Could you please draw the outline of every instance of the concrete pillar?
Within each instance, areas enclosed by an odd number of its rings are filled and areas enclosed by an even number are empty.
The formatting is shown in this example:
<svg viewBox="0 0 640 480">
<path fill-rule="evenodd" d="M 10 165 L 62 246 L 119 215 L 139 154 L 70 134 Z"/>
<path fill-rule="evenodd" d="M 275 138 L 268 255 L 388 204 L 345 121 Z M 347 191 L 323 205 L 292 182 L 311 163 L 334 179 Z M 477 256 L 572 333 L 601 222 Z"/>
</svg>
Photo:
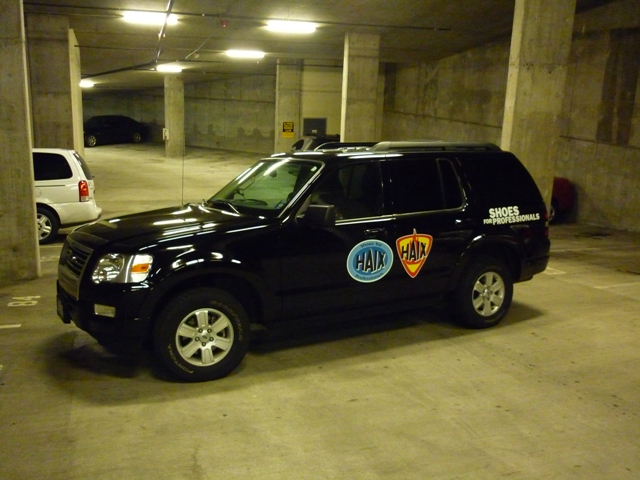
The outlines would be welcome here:
<svg viewBox="0 0 640 480">
<path fill-rule="evenodd" d="M 167 158 L 183 158 L 185 151 L 184 98 L 184 83 L 180 75 L 168 74 L 164 78 L 165 127 L 165 132 L 163 136 L 165 140 L 165 153 Z"/>
<path fill-rule="evenodd" d="M 33 170 L 31 154 L 32 141 L 27 74 L 26 44 L 22 0 L 9 0 L 2 2 L 0 9 L 0 97 L 0 180 L 0 260 L 0 285 L 36 278 L 41 275 L 36 223 L 35 203 L 33 189 Z"/>
<path fill-rule="evenodd" d="M 521 159 L 533 176 L 546 202 L 550 203 L 553 178 L 560 134 L 560 118 L 568 60 L 570 52 L 576 0 L 516 0 L 502 134 L 501 147 L 514 153 Z"/>
<path fill-rule="evenodd" d="M 82 117 L 75 119 L 76 125 L 74 126 L 73 90 L 79 91 L 80 71 L 79 56 L 72 58 L 71 54 L 69 21 L 67 17 L 55 15 L 27 14 L 26 20 L 28 56 L 29 60 L 29 77 L 31 93 L 34 147 L 76 148 L 83 138 L 77 138 L 78 130 L 77 123 L 82 123 Z M 72 61 L 75 74 L 72 79 Z"/>
<path fill-rule="evenodd" d="M 289 152 L 293 143 L 302 135 L 301 102 L 302 76 L 302 65 L 277 65 L 276 90 L 275 127 L 274 152 Z"/>
<path fill-rule="evenodd" d="M 69 44 L 71 100 L 72 108 L 74 148 L 80 155 L 84 157 L 84 144 L 83 121 L 82 89 L 79 84 L 81 80 L 81 66 L 80 51 L 77 39 L 74 32 L 71 28 L 69 31 Z"/>
<path fill-rule="evenodd" d="M 348 32 L 345 37 L 343 75 L 341 121 L 341 141 L 376 141 L 377 126 L 381 121 L 375 121 L 379 112 L 377 99 L 379 82 L 378 76 L 380 35 L 376 34 L 369 34 Z"/>
</svg>

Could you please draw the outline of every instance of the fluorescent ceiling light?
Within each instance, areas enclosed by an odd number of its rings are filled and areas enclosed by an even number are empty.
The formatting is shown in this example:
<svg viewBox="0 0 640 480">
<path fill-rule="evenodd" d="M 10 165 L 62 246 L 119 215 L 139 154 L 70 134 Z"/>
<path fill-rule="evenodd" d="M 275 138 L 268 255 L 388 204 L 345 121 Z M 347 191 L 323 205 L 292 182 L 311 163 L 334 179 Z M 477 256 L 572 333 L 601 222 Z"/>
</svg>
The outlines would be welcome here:
<svg viewBox="0 0 640 480">
<path fill-rule="evenodd" d="M 182 72 L 182 68 L 178 65 L 172 64 L 159 64 L 161 65 L 157 65 L 156 69 L 158 72 L 169 73 L 178 73 Z"/>
<path fill-rule="evenodd" d="M 79 86 L 82 88 L 92 88 L 95 84 L 91 81 L 86 79 L 82 79 L 79 83 Z"/>
<path fill-rule="evenodd" d="M 261 59 L 265 57 L 265 53 L 261 51 L 243 50 L 227 50 L 226 55 L 233 58 Z"/>
<path fill-rule="evenodd" d="M 165 21 L 166 15 L 165 13 L 157 12 L 131 11 L 125 11 L 123 15 L 125 22 L 150 25 L 163 25 Z M 171 13 L 167 21 L 168 26 L 177 24 L 177 17 Z"/>
<path fill-rule="evenodd" d="M 309 22 L 280 20 L 271 20 L 267 22 L 267 29 L 273 32 L 297 34 L 306 34 L 316 32 L 317 24 Z"/>
</svg>

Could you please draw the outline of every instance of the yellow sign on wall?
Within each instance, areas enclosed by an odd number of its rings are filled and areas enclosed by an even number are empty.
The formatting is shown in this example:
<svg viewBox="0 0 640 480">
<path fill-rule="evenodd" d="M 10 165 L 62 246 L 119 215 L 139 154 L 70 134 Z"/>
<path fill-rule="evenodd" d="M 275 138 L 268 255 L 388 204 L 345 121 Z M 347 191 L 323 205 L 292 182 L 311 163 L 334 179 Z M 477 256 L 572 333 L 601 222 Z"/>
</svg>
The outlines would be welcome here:
<svg viewBox="0 0 640 480">
<path fill-rule="evenodd" d="M 283 126 L 282 135 L 283 138 L 293 138 L 294 136 L 294 122 L 283 122 Z"/>
</svg>

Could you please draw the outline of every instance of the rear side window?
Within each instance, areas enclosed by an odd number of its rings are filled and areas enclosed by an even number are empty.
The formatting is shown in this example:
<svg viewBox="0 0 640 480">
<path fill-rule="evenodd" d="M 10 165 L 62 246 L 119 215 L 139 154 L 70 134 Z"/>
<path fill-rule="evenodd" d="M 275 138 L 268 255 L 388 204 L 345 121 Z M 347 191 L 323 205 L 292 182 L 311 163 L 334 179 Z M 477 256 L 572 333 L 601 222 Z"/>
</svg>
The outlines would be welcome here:
<svg viewBox="0 0 640 480">
<path fill-rule="evenodd" d="M 409 158 L 396 159 L 384 162 L 385 177 L 389 179 L 390 187 L 390 213 L 398 214 L 423 212 L 457 208 L 462 206 L 463 199 L 458 178 L 450 161 L 444 158 L 409 157 Z"/>
<path fill-rule="evenodd" d="M 538 188 L 528 171 L 514 155 L 505 152 L 500 154 L 493 153 L 477 154 L 461 157 L 460 160 L 477 198 L 481 199 L 485 207 L 490 207 L 512 205 L 524 205 L 543 201 Z"/>
<path fill-rule="evenodd" d="M 71 169 L 65 157 L 61 155 L 53 153 L 46 153 L 35 152 L 33 153 L 34 175 L 35 181 L 42 180 L 54 180 L 71 178 L 73 174 Z"/>
<path fill-rule="evenodd" d="M 73 151 L 73 157 L 76 159 L 80 166 L 86 178 L 86 179 L 90 180 L 94 177 L 92 177 L 90 169 L 88 165 L 82 156 L 80 156 L 77 152 Z"/>
</svg>

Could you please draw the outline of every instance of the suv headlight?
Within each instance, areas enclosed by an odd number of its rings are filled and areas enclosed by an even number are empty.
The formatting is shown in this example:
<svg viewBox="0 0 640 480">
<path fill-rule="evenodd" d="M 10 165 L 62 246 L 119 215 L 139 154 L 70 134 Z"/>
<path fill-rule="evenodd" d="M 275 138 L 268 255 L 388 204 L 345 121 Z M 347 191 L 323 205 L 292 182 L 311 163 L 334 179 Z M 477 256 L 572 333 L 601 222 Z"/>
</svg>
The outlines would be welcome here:
<svg viewBox="0 0 640 480">
<path fill-rule="evenodd" d="M 147 254 L 139 254 L 131 255 L 115 253 L 103 255 L 100 259 L 92 274 L 92 281 L 97 284 L 104 282 L 113 283 L 138 283 L 143 281 L 147 278 L 151 268 L 153 257 Z"/>
</svg>

